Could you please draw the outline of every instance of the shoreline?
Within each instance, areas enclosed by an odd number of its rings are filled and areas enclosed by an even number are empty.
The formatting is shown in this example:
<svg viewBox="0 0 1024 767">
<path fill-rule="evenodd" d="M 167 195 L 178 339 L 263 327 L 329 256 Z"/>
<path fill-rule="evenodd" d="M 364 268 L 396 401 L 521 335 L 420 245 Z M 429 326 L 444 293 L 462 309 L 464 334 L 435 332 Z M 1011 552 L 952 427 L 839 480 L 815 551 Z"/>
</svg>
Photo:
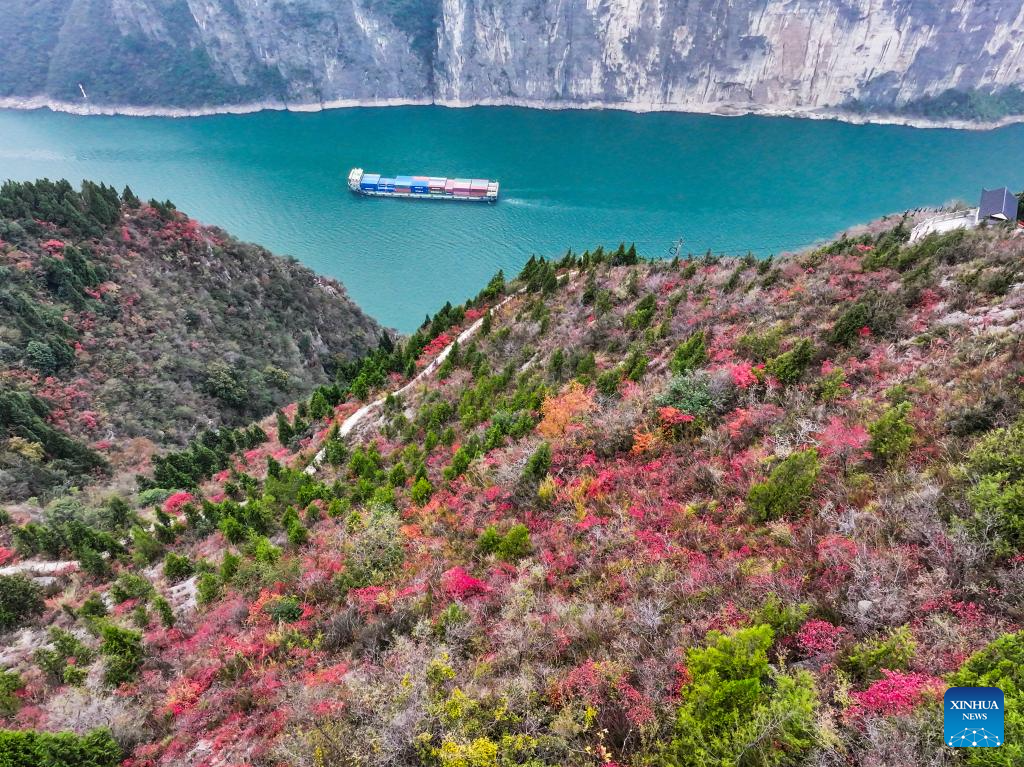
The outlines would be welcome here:
<svg viewBox="0 0 1024 767">
<path fill-rule="evenodd" d="M 99 105 L 77 102 L 58 101 L 44 97 L 0 98 L 0 109 L 27 111 L 45 110 L 82 116 L 115 116 L 173 118 L 187 118 L 251 114 L 266 111 L 313 113 L 337 109 L 400 106 L 437 106 L 460 109 L 478 106 L 495 107 L 516 107 L 554 111 L 580 110 L 585 111 L 611 110 L 638 113 L 673 113 L 728 117 L 754 116 L 825 120 L 860 125 L 890 125 L 923 129 L 946 129 L 988 131 L 1024 122 L 1024 115 L 1010 116 L 991 122 L 956 120 L 937 121 L 889 114 L 859 114 L 828 108 L 806 107 L 786 107 L 721 103 L 682 105 L 647 102 L 555 101 L 512 98 L 492 98 L 470 101 L 423 98 L 343 99 L 318 102 L 296 103 L 273 100 L 205 107 L 143 107 L 127 105 Z"/>
</svg>

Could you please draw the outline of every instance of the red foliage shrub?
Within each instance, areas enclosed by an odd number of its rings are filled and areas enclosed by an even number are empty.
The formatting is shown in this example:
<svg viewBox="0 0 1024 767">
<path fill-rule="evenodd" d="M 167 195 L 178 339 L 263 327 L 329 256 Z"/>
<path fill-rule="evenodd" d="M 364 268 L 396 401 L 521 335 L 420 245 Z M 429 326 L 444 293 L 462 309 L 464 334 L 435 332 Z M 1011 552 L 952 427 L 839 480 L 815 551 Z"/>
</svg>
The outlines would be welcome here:
<svg viewBox="0 0 1024 767">
<path fill-rule="evenodd" d="M 630 683 L 624 670 L 615 662 L 598 662 L 588 660 L 568 672 L 555 691 L 555 700 L 563 698 L 580 700 L 595 708 L 624 714 L 629 724 L 640 728 L 654 719 L 654 712 L 649 700 Z"/>
<path fill-rule="evenodd" d="M 383 586 L 368 586 L 363 588 L 353 589 L 348 592 L 349 597 L 362 614 L 371 614 L 382 608 L 386 607 L 389 603 L 387 591 Z"/>
<path fill-rule="evenodd" d="M 674 407 L 670 406 L 666 406 L 658 408 L 658 413 L 659 419 L 664 426 L 673 426 L 688 423 L 695 421 L 695 417 L 691 414 L 685 413 Z"/>
<path fill-rule="evenodd" d="M 435 355 L 439 353 L 452 342 L 452 338 L 447 333 L 443 332 L 428 343 L 424 348 L 418 361 L 419 364 L 424 364 Z"/>
<path fill-rule="evenodd" d="M 847 425 L 841 418 L 833 416 L 826 427 L 819 435 L 821 453 L 826 456 L 837 456 L 843 463 L 858 455 L 867 457 L 865 452 L 870 440 L 870 436 L 865 427 L 860 424 Z"/>
<path fill-rule="evenodd" d="M 837 535 L 833 535 L 824 537 L 817 545 L 818 560 L 823 563 L 847 563 L 857 555 L 857 547 L 855 542 L 849 538 Z"/>
<path fill-rule="evenodd" d="M 851 693 L 854 702 L 847 711 L 848 717 L 859 718 L 869 714 L 892 716 L 906 714 L 928 699 L 937 699 L 943 694 L 947 686 L 943 679 L 919 673 L 893 671 L 884 669 L 882 679 L 875 682 L 865 691 Z"/>
<path fill-rule="evenodd" d="M 309 672 L 303 675 L 303 683 L 307 686 L 316 686 L 334 684 L 340 683 L 348 673 L 350 669 L 349 665 L 343 661 L 324 668 Z"/>
<path fill-rule="evenodd" d="M 453 598 L 462 599 L 487 593 L 490 589 L 484 582 L 468 574 L 462 566 L 456 566 L 443 573 L 441 578 L 442 586 L 447 594 Z"/>
<path fill-rule="evenodd" d="M 842 627 L 834 625 L 825 620 L 814 619 L 807 621 L 796 634 L 796 643 L 801 652 L 806 656 L 811 656 L 825 654 L 830 654 L 836 651 L 848 632 Z"/>
<path fill-rule="evenodd" d="M 758 379 L 749 363 L 743 362 L 727 364 L 727 367 L 733 384 L 742 389 L 746 389 L 758 383 Z"/>
<path fill-rule="evenodd" d="M 97 429 L 99 425 L 99 415 L 94 411 L 88 410 L 80 413 L 78 417 L 79 424 L 84 428 L 90 431 Z"/>
<path fill-rule="evenodd" d="M 202 695 L 211 685 L 220 671 L 219 667 L 206 667 L 190 678 L 181 679 L 173 684 L 168 691 L 165 706 L 165 712 L 179 716 L 191 710 L 198 702 Z"/>
<path fill-rule="evenodd" d="M 190 493 L 186 491 L 180 491 L 173 494 L 166 499 L 163 505 L 164 512 L 170 515 L 178 514 L 183 506 L 194 500 L 194 496 Z"/>
</svg>

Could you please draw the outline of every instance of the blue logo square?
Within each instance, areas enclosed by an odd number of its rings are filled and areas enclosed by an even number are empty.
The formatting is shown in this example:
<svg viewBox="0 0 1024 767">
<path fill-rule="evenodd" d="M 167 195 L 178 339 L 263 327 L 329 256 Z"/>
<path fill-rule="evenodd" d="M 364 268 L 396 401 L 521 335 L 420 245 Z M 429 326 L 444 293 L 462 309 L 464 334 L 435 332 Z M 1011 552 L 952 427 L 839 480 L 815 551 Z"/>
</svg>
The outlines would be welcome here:
<svg viewBox="0 0 1024 767">
<path fill-rule="evenodd" d="M 1004 694 L 998 687 L 952 687 L 944 693 L 944 741 L 947 746 L 956 747 L 1000 747 L 1004 741 Z"/>
</svg>

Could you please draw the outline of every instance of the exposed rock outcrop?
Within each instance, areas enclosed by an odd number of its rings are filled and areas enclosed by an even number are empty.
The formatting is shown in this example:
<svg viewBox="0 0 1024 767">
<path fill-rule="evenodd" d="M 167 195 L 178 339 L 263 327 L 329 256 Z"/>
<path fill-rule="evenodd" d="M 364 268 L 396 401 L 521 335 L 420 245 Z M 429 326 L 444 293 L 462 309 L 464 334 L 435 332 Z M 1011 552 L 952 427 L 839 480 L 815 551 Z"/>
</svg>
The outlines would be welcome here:
<svg viewBox="0 0 1024 767">
<path fill-rule="evenodd" d="M 61 102 L 73 107 L 223 108 L 240 105 L 310 107 L 364 103 L 525 104 L 720 111 L 833 109 L 856 101 L 878 111 L 952 90 L 989 91 L 1024 83 L 1024 9 L 1018 4 L 962 0 L 949 7 L 926 0 L 698 0 L 611 0 L 582 3 L 550 0 L 433 0 L 403 4 L 366 0 L 270 0 L 50 0 L 52 14 L 17 8 L 7 32 L 0 31 L 0 96 L 8 106 Z"/>
</svg>

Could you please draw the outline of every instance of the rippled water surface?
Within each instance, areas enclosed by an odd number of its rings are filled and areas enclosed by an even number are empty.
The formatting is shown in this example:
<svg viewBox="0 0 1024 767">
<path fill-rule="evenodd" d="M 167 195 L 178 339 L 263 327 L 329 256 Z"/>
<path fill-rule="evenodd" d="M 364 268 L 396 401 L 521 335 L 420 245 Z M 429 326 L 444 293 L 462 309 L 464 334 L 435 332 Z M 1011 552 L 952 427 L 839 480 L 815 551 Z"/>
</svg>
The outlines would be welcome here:
<svg viewBox="0 0 1024 767">
<path fill-rule="evenodd" d="M 513 273 L 531 254 L 560 255 L 566 249 L 633 241 L 644 256 L 664 255 L 680 236 L 689 250 L 765 255 L 810 244 L 850 225 L 890 212 L 962 198 L 975 200 L 981 185 L 1021 187 L 1018 168 L 1024 167 L 1024 125 L 988 132 L 930 130 L 776 118 L 722 118 L 690 115 L 479 108 L 394 107 L 305 114 L 273 113 L 181 119 L 71 116 L 46 112 L 0 112 L 0 178 L 62 177 L 131 185 L 140 196 L 168 198 L 192 215 L 342 280 L 358 303 L 385 324 L 407 331 L 448 299 L 459 301 L 476 292 L 499 267 Z M 380 172 L 495 178 L 501 182 L 502 200 L 496 205 L 356 198 L 346 190 L 344 177 L 353 165 Z"/>
</svg>

